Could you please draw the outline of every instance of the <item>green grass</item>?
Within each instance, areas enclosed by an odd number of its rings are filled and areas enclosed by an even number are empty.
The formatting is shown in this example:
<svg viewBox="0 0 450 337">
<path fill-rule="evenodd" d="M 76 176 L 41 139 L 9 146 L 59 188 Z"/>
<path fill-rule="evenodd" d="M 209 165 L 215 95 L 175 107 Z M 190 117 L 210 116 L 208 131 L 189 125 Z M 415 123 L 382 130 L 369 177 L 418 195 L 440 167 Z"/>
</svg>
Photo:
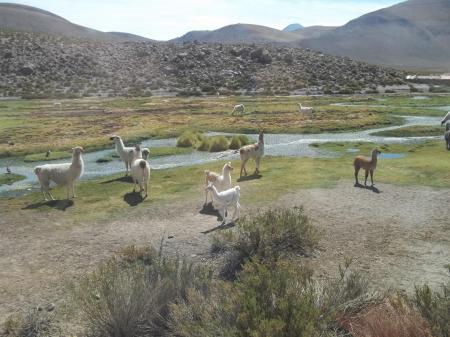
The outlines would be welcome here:
<svg viewBox="0 0 450 337">
<path fill-rule="evenodd" d="M 5 185 L 11 185 L 16 182 L 21 180 L 25 179 L 25 176 L 17 174 L 0 174 L 0 186 Z"/>
<path fill-rule="evenodd" d="M 155 147 L 150 149 L 150 158 L 154 158 L 166 156 L 187 154 L 191 153 L 195 151 L 193 148 L 189 148 L 171 147 Z"/>
<path fill-rule="evenodd" d="M 355 154 L 346 152 L 346 148 L 358 148 L 362 154 L 369 154 L 372 148 L 378 146 L 383 152 L 406 153 L 403 159 L 380 159 L 375 176 L 375 183 L 382 183 L 398 185 L 406 185 L 429 186 L 439 188 L 450 188 L 450 155 L 441 142 L 431 141 L 426 143 L 407 145 L 358 144 L 349 143 L 323 144 L 319 148 L 339 151 L 341 157 L 326 159 L 279 157 L 265 157 L 261 163 L 262 178 L 238 182 L 241 187 L 241 200 L 243 205 L 266 203 L 299 189 L 318 187 L 331 187 L 342 181 L 353 184 L 353 172 L 352 161 Z M 99 220 L 120 217 L 124 209 L 132 210 L 126 200 L 133 188 L 132 183 L 121 180 L 122 174 L 77 183 L 77 193 L 79 197 L 74 201 L 74 205 L 64 212 L 64 219 L 70 222 L 80 223 L 86 220 Z M 134 208 L 138 211 L 153 205 L 182 201 L 197 195 L 200 204 L 203 199 L 203 170 L 207 168 L 219 172 L 224 162 L 210 163 L 212 164 L 152 171 L 149 193 L 149 198 Z M 6 213 L 20 211 L 23 207 L 42 202 L 42 194 L 32 193 L 26 196 L 10 199 L 2 199 Z M 44 205 L 26 212 L 60 212 L 50 206 Z M 65 198 L 65 188 L 56 188 L 53 192 L 56 198 Z M 252 172 L 254 163 L 249 161 L 248 171 Z M 232 162 L 233 167 L 239 167 L 239 162 Z M 234 182 L 237 174 L 236 170 L 232 177 Z"/>
<path fill-rule="evenodd" d="M 28 100 L 4 101 L 0 107 L 0 157 L 25 155 L 45 152 L 50 148 L 54 151 L 66 151 L 75 146 L 83 146 L 87 152 L 111 147 L 110 134 L 119 134 L 128 145 L 150 138 L 177 137 L 187 130 L 228 132 L 245 134 L 254 133 L 261 127 L 268 133 L 305 133 L 338 132 L 373 128 L 401 123 L 401 118 L 390 115 L 420 115 L 439 116 L 443 114 L 442 110 L 428 108 L 450 105 L 450 96 L 432 95 L 430 100 L 414 100 L 409 96 L 394 97 L 377 95 L 365 97 L 358 96 L 288 97 L 227 97 L 218 99 L 214 97 L 180 98 L 162 98 L 156 97 L 128 99 L 121 98 L 107 99 L 79 99 L 62 101 L 62 111 L 55 111 L 52 100 Z M 298 113 L 297 102 L 315 107 L 315 117 L 311 118 Z M 248 114 L 242 117 L 230 116 L 231 108 L 238 103 L 245 103 Z M 359 104 L 355 106 L 337 106 L 332 103 Z M 369 107 L 381 103 L 391 105 L 387 107 Z M 387 99 L 378 103 L 377 98 Z M 10 147 L 9 142 L 15 143 Z"/>
<path fill-rule="evenodd" d="M 371 135 L 375 136 L 392 137 L 413 137 L 436 136 L 441 136 L 444 132 L 442 127 L 436 126 L 408 126 L 410 127 L 405 127 L 393 130 L 389 130 L 372 133 Z"/>
<path fill-rule="evenodd" d="M 24 161 L 27 162 L 48 161 L 63 159 L 72 157 L 72 153 L 68 151 L 54 151 L 56 152 L 51 152 L 49 156 L 47 157 L 46 158 L 46 153 L 39 153 L 27 155 L 24 157 Z"/>
</svg>

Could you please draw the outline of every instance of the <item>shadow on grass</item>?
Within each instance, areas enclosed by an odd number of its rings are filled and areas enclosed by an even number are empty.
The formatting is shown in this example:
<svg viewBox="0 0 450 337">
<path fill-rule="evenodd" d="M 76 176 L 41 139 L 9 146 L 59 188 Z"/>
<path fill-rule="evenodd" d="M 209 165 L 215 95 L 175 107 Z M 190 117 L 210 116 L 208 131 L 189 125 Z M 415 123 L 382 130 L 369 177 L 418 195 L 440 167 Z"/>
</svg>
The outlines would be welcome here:
<svg viewBox="0 0 450 337">
<path fill-rule="evenodd" d="M 262 176 L 261 174 L 253 173 L 252 175 L 244 176 L 240 177 L 237 181 L 238 182 L 248 181 L 260 179 L 262 178 Z"/>
<path fill-rule="evenodd" d="M 218 211 L 219 210 L 214 209 L 214 208 L 211 201 L 210 203 L 206 204 L 204 204 L 202 209 L 198 212 L 201 214 L 206 215 L 216 216 L 217 217 L 217 221 L 223 221 L 223 220 Z"/>
<path fill-rule="evenodd" d="M 220 225 L 208 230 L 201 232 L 201 233 L 206 235 L 207 234 L 214 232 L 218 230 L 222 230 L 234 227 L 235 226 L 235 222 L 232 222 L 227 224 L 221 223 Z"/>
<path fill-rule="evenodd" d="M 138 192 L 129 192 L 131 193 L 126 193 L 123 198 L 124 201 L 130 206 L 134 207 L 138 205 L 144 201 L 146 199 Z"/>
<path fill-rule="evenodd" d="M 21 209 L 24 209 L 22 210 L 36 209 L 41 207 L 46 206 L 53 208 L 57 210 L 64 211 L 68 208 L 73 206 L 74 205 L 74 201 L 65 199 L 66 200 L 55 200 L 38 202 L 33 204 L 28 205 Z"/>
<path fill-rule="evenodd" d="M 100 183 L 103 184 L 107 184 L 115 182 L 122 182 L 133 183 L 132 177 L 130 176 L 125 176 L 121 177 L 114 179 L 102 182 Z"/>
<path fill-rule="evenodd" d="M 354 187 L 369 190 L 377 194 L 379 194 L 382 192 L 379 189 L 374 186 L 371 186 L 363 185 L 359 183 L 355 183 Z"/>
</svg>

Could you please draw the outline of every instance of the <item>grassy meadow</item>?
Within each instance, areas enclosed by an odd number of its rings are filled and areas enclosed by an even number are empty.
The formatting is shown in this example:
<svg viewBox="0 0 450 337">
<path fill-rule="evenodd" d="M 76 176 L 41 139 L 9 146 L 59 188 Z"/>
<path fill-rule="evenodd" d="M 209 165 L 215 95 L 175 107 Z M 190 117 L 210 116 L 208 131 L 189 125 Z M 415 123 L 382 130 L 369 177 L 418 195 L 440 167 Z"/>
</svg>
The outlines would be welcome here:
<svg viewBox="0 0 450 337">
<path fill-rule="evenodd" d="M 187 130 L 216 131 L 239 133 L 256 133 L 260 126 L 268 133 L 313 133 L 350 131 L 399 124 L 401 120 L 393 115 L 417 115 L 440 116 L 443 112 L 436 107 L 450 105 L 450 97 L 435 95 L 426 100 L 415 100 L 408 96 L 393 97 L 389 96 L 297 97 L 248 97 L 148 98 L 80 99 L 62 100 L 61 108 L 55 108 L 52 100 L 9 100 L 0 102 L 0 157 L 17 156 L 44 153 L 48 150 L 57 151 L 66 151 L 75 146 L 82 146 L 88 151 L 110 147 L 109 135 L 119 134 L 128 142 L 135 142 L 143 139 L 175 137 Z M 298 112 L 298 102 L 315 107 L 314 119 Z M 246 107 L 246 113 L 243 117 L 231 116 L 232 106 L 242 102 Z M 334 103 L 353 104 L 357 106 L 339 106 Z"/>
</svg>

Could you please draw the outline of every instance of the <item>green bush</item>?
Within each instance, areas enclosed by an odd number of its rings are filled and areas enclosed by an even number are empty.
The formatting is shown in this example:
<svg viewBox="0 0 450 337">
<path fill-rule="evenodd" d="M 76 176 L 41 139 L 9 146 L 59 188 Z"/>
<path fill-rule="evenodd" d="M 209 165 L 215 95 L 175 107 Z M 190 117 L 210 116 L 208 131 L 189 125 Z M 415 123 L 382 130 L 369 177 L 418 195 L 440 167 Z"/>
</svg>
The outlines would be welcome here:
<svg viewBox="0 0 450 337">
<path fill-rule="evenodd" d="M 168 313 L 169 305 L 186 299 L 189 288 L 200 290 L 206 288 L 210 281 L 210 272 L 205 268 L 197 267 L 183 260 L 175 258 L 165 258 L 159 253 L 152 249 L 137 249 L 130 246 L 124 253 L 108 262 L 91 275 L 86 276 L 74 290 L 75 300 L 82 314 L 90 335 L 102 337 L 119 337 L 159 336 L 164 335 L 167 328 L 165 318 Z"/>
<path fill-rule="evenodd" d="M 209 137 L 204 137 L 202 141 L 198 144 L 196 149 L 199 151 L 209 151 L 211 145 Z"/>
<path fill-rule="evenodd" d="M 213 136 L 215 137 L 210 137 L 210 144 L 209 151 L 212 152 L 219 152 L 227 150 L 229 147 L 229 143 L 226 137 L 222 136 Z"/>
<path fill-rule="evenodd" d="M 269 210 L 260 214 L 245 217 L 239 222 L 239 226 L 234 230 L 224 231 L 215 238 L 217 246 L 228 247 L 228 259 L 221 272 L 222 276 L 228 279 L 234 278 L 236 272 L 240 270 L 244 262 L 250 258 L 255 257 L 264 258 L 278 258 L 279 256 L 288 252 L 294 252 L 306 255 L 310 254 L 318 245 L 318 231 L 309 221 L 302 208 L 296 208 L 289 209 L 281 209 Z"/>
<path fill-rule="evenodd" d="M 188 301 L 171 307 L 171 323 L 173 334 L 177 336 L 188 337 L 230 336 L 242 337 L 263 336 L 272 337 L 296 336 L 318 336 L 319 327 L 320 307 L 316 305 L 315 289 L 310 270 L 287 262 L 278 261 L 267 264 L 255 260 L 246 264 L 236 281 L 232 283 L 218 282 L 212 290 L 210 295 L 206 296 L 195 291 L 188 294 Z"/>
<path fill-rule="evenodd" d="M 450 282 L 443 286 L 441 291 L 434 291 L 429 288 L 429 286 L 425 285 L 421 287 L 416 287 L 415 292 L 415 303 L 422 315 L 429 323 L 435 337 L 450 337 Z"/>
<path fill-rule="evenodd" d="M 231 139 L 229 147 L 229 149 L 236 150 L 250 143 L 250 139 L 245 135 L 234 135 Z"/>
<path fill-rule="evenodd" d="M 202 133 L 189 130 L 183 133 L 178 137 L 177 142 L 177 146 L 180 147 L 197 147 L 197 145 L 201 143 L 205 137 L 204 137 Z"/>
</svg>

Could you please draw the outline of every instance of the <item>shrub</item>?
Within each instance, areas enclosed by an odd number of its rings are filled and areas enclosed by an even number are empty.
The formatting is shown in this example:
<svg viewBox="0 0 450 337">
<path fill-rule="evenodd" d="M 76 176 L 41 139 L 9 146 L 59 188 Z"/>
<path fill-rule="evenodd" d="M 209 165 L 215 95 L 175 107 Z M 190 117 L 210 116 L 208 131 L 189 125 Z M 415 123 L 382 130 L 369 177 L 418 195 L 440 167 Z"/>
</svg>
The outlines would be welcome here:
<svg viewBox="0 0 450 337">
<path fill-rule="evenodd" d="M 210 138 L 208 137 L 204 137 L 197 147 L 196 149 L 199 151 L 209 151 L 211 145 Z"/>
<path fill-rule="evenodd" d="M 245 135 L 234 135 L 231 139 L 229 147 L 229 149 L 236 150 L 250 143 L 250 139 Z"/>
<path fill-rule="evenodd" d="M 184 132 L 178 137 L 177 142 L 177 146 L 180 147 L 195 147 L 198 145 L 197 144 L 201 143 L 204 138 L 203 134 L 199 132 L 195 132 L 190 130 Z"/>
<path fill-rule="evenodd" d="M 364 337 L 368 336 L 375 337 L 432 337 L 427 322 L 421 317 L 417 311 L 412 308 L 404 297 L 399 295 L 385 299 L 382 303 L 364 309 L 354 316 L 342 321 L 342 327 L 354 337 Z"/>
<path fill-rule="evenodd" d="M 263 213 L 251 216 L 244 217 L 239 223 L 238 228 L 234 231 L 225 231 L 218 235 L 216 240 L 223 241 L 222 246 L 228 246 L 229 254 L 227 262 L 221 271 L 221 275 L 226 278 L 233 278 L 244 262 L 250 258 L 255 256 L 261 258 L 276 258 L 281 254 L 288 252 L 295 252 L 307 255 L 313 251 L 317 246 L 318 242 L 318 232 L 315 227 L 310 224 L 302 208 L 297 208 L 290 209 L 281 209 L 269 210 Z"/>
<path fill-rule="evenodd" d="M 434 291 L 429 288 L 429 286 L 425 285 L 421 287 L 416 287 L 414 301 L 422 316 L 429 322 L 434 336 L 439 337 L 450 337 L 450 281 L 447 285 L 443 285 L 442 291 Z"/>
<path fill-rule="evenodd" d="M 285 261 L 272 261 L 269 265 L 256 260 L 246 264 L 244 268 L 234 283 L 218 282 L 213 288 L 210 295 L 205 296 L 196 291 L 191 292 L 188 296 L 188 301 L 171 307 L 171 324 L 174 335 L 183 337 L 236 336 L 248 337 L 255 336 L 279 337 L 290 336 L 318 336 L 320 311 L 316 303 L 314 286 L 309 269 L 295 265 Z"/>
<path fill-rule="evenodd" d="M 229 143 L 226 137 L 222 136 L 215 136 L 210 138 L 210 144 L 209 151 L 212 152 L 219 152 L 227 150 L 229 147 Z"/>
<path fill-rule="evenodd" d="M 153 335 L 163 335 L 167 328 L 166 321 L 162 318 L 167 316 L 170 304 L 185 299 L 190 288 L 201 289 L 207 288 L 211 275 L 207 269 L 195 266 L 183 260 L 163 257 L 161 253 L 149 248 L 145 249 L 137 249 L 133 247 L 129 247 L 119 256 L 111 260 L 92 274 L 85 277 L 75 289 L 74 294 L 91 336 L 130 337 Z"/>
<path fill-rule="evenodd" d="M 10 317 L 4 324 L 4 336 L 19 337 L 45 337 L 54 335 L 58 335 L 59 329 L 57 329 L 54 323 L 54 314 L 41 309 L 33 308 L 26 313 L 25 316 Z"/>
</svg>

